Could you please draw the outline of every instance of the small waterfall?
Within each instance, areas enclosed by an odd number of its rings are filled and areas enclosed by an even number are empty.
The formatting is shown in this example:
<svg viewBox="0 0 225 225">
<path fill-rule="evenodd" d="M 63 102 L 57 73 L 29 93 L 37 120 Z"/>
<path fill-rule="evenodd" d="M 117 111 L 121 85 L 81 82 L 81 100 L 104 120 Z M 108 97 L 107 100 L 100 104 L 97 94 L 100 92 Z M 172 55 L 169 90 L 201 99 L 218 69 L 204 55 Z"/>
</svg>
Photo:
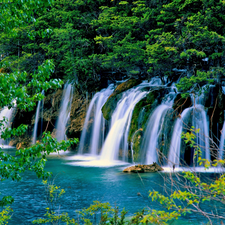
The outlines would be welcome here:
<svg viewBox="0 0 225 225">
<path fill-rule="evenodd" d="M 44 99 L 43 99 L 39 101 L 38 100 L 37 110 L 36 108 L 35 123 L 33 132 L 32 143 L 33 144 L 35 144 L 37 139 L 38 122 L 39 120 L 40 107 L 42 104 L 42 109 L 43 111 Z M 42 95 L 44 95 L 44 89 L 42 92 Z M 43 115 L 42 116 L 43 118 Z"/>
<path fill-rule="evenodd" d="M 175 124 L 174 129 L 170 146 L 168 161 L 169 166 L 171 166 L 175 165 L 178 167 L 179 167 L 180 157 L 180 151 L 181 141 L 181 137 L 183 126 L 183 122 L 185 118 L 192 108 L 192 107 L 185 109 L 180 116 L 181 117 L 177 119 Z"/>
<path fill-rule="evenodd" d="M 209 138 L 208 123 L 206 113 L 204 109 L 203 105 L 197 104 L 196 105 L 185 109 L 177 120 L 175 124 L 169 152 L 168 163 L 169 166 L 174 166 L 179 167 L 180 161 L 181 136 L 183 128 L 184 122 L 187 118 L 191 111 L 192 111 L 192 126 L 196 129 L 200 129 L 200 132 L 195 134 L 196 136 L 196 141 L 195 139 L 196 144 L 200 147 L 202 154 L 202 158 L 204 158 L 210 160 L 209 142 Z"/>
<path fill-rule="evenodd" d="M 170 105 L 165 104 L 161 104 L 155 109 L 152 115 L 149 120 L 149 122 L 146 129 L 143 141 L 143 144 L 142 149 L 145 150 L 146 148 L 147 152 L 146 153 L 145 164 L 151 164 L 154 162 L 158 162 L 157 151 L 158 141 L 158 137 L 160 133 L 166 113 L 171 107 Z"/>
<path fill-rule="evenodd" d="M 130 124 L 134 107 L 141 99 L 145 97 L 148 92 L 142 90 L 143 88 L 151 86 L 150 85 L 150 83 L 142 83 L 136 87 L 124 92 L 122 97 L 120 101 L 117 103 L 117 107 L 113 113 L 111 123 L 111 127 L 104 143 L 101 153 L 100 160 L 103 161 L 111 162 L 119 159 L 119 152 L 121 146 L 123 153 L 122 157 L 124 161 L 127 158 L 128 146 L 127 140 Z"/>
<path fill-rule="evenodd" d="M 44 98 L 41 102 L 41 135 L 43 132 L 43 124 L 44 110 Z M 44 92 L 43 90 L 43 94 L 44 96 Z"/>
<path fill-rule="evenodd" d="M 150 116 L 148 122 L 144 135 L 143 140 L 141 147 L 142 151 L 145 151 L 144 158 L 142 161 L 146 164 L 151 164 L 154 162 L 158 162 L 158 156 L 157 152 L 158 146 L 158 138 L 163 126 L 164 122 L 165 116 L 168 110 L 172 108 L 172 105 L 174 100 L 175 94 L 174 92 L 170 92 L 165 98 L 164 103 L 156 107 L 156 108 Z"/>
<path fill-rule="evenodd" d="M 14 110 L 16 109 L 14 108 L 9 109 L 9 108 L 5 106 L 0 112 L 0 121 L 4 120 L 4 118 L 7 119 L 8 122 L 6 123 L 6 127 L 10 125 L 11 118 Z M 0 147 L 2 147 L 2 145 L 6 145 L 8 144 L 7 141 L 0 138 Z M 3 130 L 2 128 L 0 131 L 0 136 Z"/>
<path fill-rule="evenodd" d="M 97 93 L 96 93 L 92 99 L 88 108 L 84 124 L 83 129 L 81 136 L 80 141 L 78 152 L 79 154 L 83 154 L 85 146 L 85 145 L 89 145 L 91 155 L 97 155 L 98 153 L 98 149 L 100 149 L 104 140 L 104 134 L 105 120 L 103 117 L 101 109 L 113 91 L 115 85 L 111 84 L 108 88 L 104 89 Z M 94 118 L 94 122 L 91 125 L 91 133 L 92 134 L 88 135 L 88 129 L 89 123 L 92 117 Z"/>
<path fill-rule="evenodd" d="M 193 109 L 193 117 L 192 124 L 195 129 L 200 129 L 199 133 L 195 134 L 196 136 L 196 144 L 200 147 L 202 154 L 202 158 L 204 158 L 208 160 L 210 160 L 209 141 L 209 136 L 208 123 L 206 113 L 204 109 L 204 106 L 197 103 Z"/>
<path fill-rule="evenodd" d="M 225 120 L 224 122 L 221 135 L 220 140 L 219 150 L 219 154 L 218 159 L 223 159 L 224 157 L 224 147 L 225 133 Z"/>
<path fill-rule="evenodd" d="M 66 136 L 65 131 L 66 133 L 66 126 L 70 116 L 71 105 L 73 96 L 73 89 L 72 85 L 67 82 L 64 87 L 61 103 L 59 116 L 56 125 L 56 137 L 57 141 L 65 140 L 67 139 Z"/>
</svg>

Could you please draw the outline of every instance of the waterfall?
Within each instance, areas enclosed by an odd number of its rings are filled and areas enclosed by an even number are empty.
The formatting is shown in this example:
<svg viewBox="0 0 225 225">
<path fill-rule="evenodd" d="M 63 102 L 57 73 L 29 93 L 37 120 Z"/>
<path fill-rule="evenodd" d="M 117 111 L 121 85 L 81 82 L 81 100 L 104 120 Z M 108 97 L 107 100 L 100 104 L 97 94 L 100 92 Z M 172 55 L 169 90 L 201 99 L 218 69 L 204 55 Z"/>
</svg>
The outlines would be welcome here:
<svg viewBox="0 0 225 225">
<path fill-rule="evenodd" d="M 195 129 L 199 129 L 199 133 L 195 134 L 196 136 L 196 144 L 200 147 L 202 154 L 202 158 L 204 158 L 208 160 L 210 160 L 209 141 L 209 136 L 208 123 L 206 113 L 204 109 L 204 106 L 197 103 L 193 109 L 193 120 L 192 124 Z"/>
<path fill-rule="evenodd" d="M 36 143 L 37 135 L 38 123 L 39 119 L 40 107 L 42 104 L 42 109 L 43 111 L 44 99 L 43 99 L 39 101 L 38 100 L 37 110 L 36 108 L 35 122 L 34 127 L 32 140 L 32 144 L 35 144 Z M 44 95 L 44 89 L 42 92 L 42 95 Z M 43 115 L 42 116 L 43 118 Z"/>
<path fill-rule="evenodd" d="M 209 142 L 209 138 L 208 123 L 206 113 L 203 106 L 199 104 L 196 104 L 196 105 L 185 109 L 177 120 L 175 124 L 175 125 L 170 146 L 168 161 L 168 165 L 171 166 L 176 165 L 174 166 L 179 167 L 180 161 L 181 136 L 183 128 L 184 122 L 187 118 L 189 112 L 193 111 L 192 118 L 192 126 L 196 129 L 200 129 L 199 133 L 195 134 L 196 136 L 195 143 L 200 147 L 202 154 L 202 158 L 204 158 L 210 160 Z"/>
<path fill-rule="evenodd" d="M 9 109 L 6 105 L 0 112 L 0 121 L 3 121 L 5 117 L 6 120 L 7 118 L 7 122 L 5 126 L 1 126 L 1 127 L 0 136 L 1 134 L 4 129 L 1 128 L 6 127 L 10 125 L 10 121 L 14 110 L 16 108 L 13 108 Z M 0 147 L 4 147 L 1 145 L 6 145 L 8 144 L 7 141 L 0 138 Z"/>
<path fill-rule="evenodd" d="M 82 133 L 81 135 L 78 153 L 81 154 L 84 152 L 85 145 L 89 145 L 90 151 L 89 151 L 91 155 L 96 155 L 98 154 L 98 150 L 101 149 L 103 141 L 104 141 L 104 132 L 105 120 L 103 117 L 101 109 L 113 91 L 114 89 L 114 85 L 112 84 L 107 88 L 102 90 L 94 95 L 92 99 L 88 108 L 84 124 Z M 92 116 L 94 120 L 91 125 L 90 129 L 88 129 Z M 90 130 L 90 135 L 88 134 L 88 130 Z"/>
<path fill-rule="evenodd" d="M 180 116 L 180 118 L 177 118 L 174 128 L 174 129 L 170 146 L 169 154 L 168 158 L 168 162 L 169 166 L 171 166 L 175 165 L 178 167 L 179 167 L 180 157 L 180 151 L 181 141 L 181 137 L 183 126 L 183 122 L 185 118 L 188 113 L 193 108 L 191 107 L 185 109 Z"/>
<path fill-rule="evenodd" d="M 111 121 L 111 125 L 110 129 L 103 146 L 102 149 L 100 159 L 102 161 L 111 162 L 119 159 L 119 154 L 120 146 L 123 152 L 122 157 L 124 161 L 127 156 L 128 148 L 128 146 L 127 139 L 131 120 L 134 107 L 141 99 L 145 97 L 148 92 L 142 90 L 143 88 L 151 86 L 150 85 L 150 83 L 142 83 L 136 87 L 124 92 L 122 97 L 121 100 L 117 103 L 117 107 L 113 113 Z"/>
<path fill-rule="evenodd" d="M 103 118 L 102 111 L 101 112 L 102 107 L 105 103 L 108 98 L 112 93 L 114 88 L 114 84 L 110 84 L 108 88 L 106 88 L 95 94 L 91 101 L 89 106 L 87 112 L 81 136 L 80 141 L 78 152 L 79 154 L 83 154 L 85 146 L 85 145 L 89 145 L 90 150 L 90 154 L 95 155 L 99 154 L 98 153 L 98 149 L 100 149 L 104 140 L 105 119 Z M 94 122 L 91 125 L 90 129 L 87 128 L 89 127 L 92 116 L 94 118 Z M 88 131 L 89 130 L 90 130 L 91 134 L 89 136 Z"/>
<path fill-rule="evenodd" d="M 224 147 L 225 133 L 225 120 L 224 122 L 221 135 L 220 140 L 219 150 L 219 154 L 218 159 L 223 159 L 224 151 Z"/>
<path fill-rule="evenodd" d="M 168 110 L 172 108 L 172 105 L 174 100 L 175 94 L 174 92 L 170 92 L 165 98 L 163 103 L 160 105 L 156 107 L 156 108 L 150 116 L 148 120 L 148 122 L 144 135 L 141 147 L 141 149 L 145 152 L 143 160 L 145 164 L 151 164 L 154 162 L 158 162 L 158 156 L 157 152 L 158 146 L 158 138 L 163 126 L 164 122 L 165 116 Z"/>
<path fill-rule="evenodd" d="M 151 164 L 158 161 L 157 153 L 158 141 L 158 137 L 160 133 L 163 123 L 166 113 L 171 107 L 170 105 L 165 104 L 161 104 L 155 109 L 152 115 L 149 120 L 145 133 L 143 141 L 142 149 L 147 151 L 146 154 L 145 160 L 145 164 Z"/>
<path fill-rule="evenodd" d="M 66 136 L 65 131 L 66 133 L 66 126 L 70 116 L 71 105 L 73 96 L 73 89 L 72 85 L 67 82 L 64 87 L 61 103 L 59 115 L 56 125 L 56 135 L 57 141 L 65 140 L 67 139 Z"/>
</svg>

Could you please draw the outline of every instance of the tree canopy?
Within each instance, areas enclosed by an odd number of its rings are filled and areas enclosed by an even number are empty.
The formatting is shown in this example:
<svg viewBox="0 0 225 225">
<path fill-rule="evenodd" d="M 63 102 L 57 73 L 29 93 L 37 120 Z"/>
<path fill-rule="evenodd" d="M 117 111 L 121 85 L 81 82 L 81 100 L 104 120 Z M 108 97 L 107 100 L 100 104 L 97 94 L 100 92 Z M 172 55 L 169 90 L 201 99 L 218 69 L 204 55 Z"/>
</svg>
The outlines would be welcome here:
<svg viewBox="0 0 225 225">
<path fill-rule="evenodd" d="M 10 59 L 11 63 L 10 69 L 18 69 L 32 72 L 47 59 L 52 58 L 56 66 L 54 76 L 58 78 L 67 78 L 75 82 L 77 87 L 81 91 L 97 89 L 103 79 L 114 79 L 130 77 L 149 78 L 156 75 L 164 80 L 165 75 L 171 81 L 176 80 L 180 77 L 190 76 L 202 77 L 199 72 L 203 73 L 211 70 L 216 67 L 222 69 L 224 65 L 224 14 L 225 6 L 223 1 L 178 0 L 150 1 L 113 1 L 101 0 L 75 1 L 55 0 L 51 6 L 46 3 L 40 3 L 27 21 L 21 26 L 19 15 L 14 17 L 18 23 L 12 21 L 11 27 L 6 26 L 8 30 L 18 24 L 16 35 L 8 36 L 2 29 L 0 41 L 1 54 L 5 57 L 3 61 Z M 26 7 L 34 7 L 32 0 L 23 5 L 21 0 L 18 4 L 22 11 Z M 40 10 L 43 6 L 47 6 L 46 10 Z M 10 11 L 19 11 L 13 7 Z"/>
</svg>

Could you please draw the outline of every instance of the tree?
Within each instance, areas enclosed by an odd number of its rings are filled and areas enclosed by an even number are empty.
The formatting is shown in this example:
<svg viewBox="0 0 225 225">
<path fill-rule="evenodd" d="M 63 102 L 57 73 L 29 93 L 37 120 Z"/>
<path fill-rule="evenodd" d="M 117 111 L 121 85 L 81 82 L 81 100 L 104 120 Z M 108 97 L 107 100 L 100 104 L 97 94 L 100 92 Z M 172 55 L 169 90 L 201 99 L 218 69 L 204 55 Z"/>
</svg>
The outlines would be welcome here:
<svg viewBox="0 0 225 225">
<path fill-rule="evenodd" d="M 61 87 L 63 82 L 58 79 L 50 79 L 51 75 L 54 71 L 54 63 L 50 60 L 46 60 L 40 65 L 36 65 L 36 69 L 31 72 L 21 71 L 19 67 L 10 68 L 10 61 L 6 58 L 1 61 L 0 84 L 0 94 L 1 98 L 0 103 L 1 108 L 6 107 L 10 108 L 14 107 L 26 111 L 30 111 L 36 106 L 36 102 L 42 99 L 41 90 L 55 89 Z M 56 152 L 62 149 L 66 150 L 72 143 L 77 143 L 77 139 L 69 141 L 63 141 L 59 144 L 49 133 L 45 133 L 41 142 L 28 148 L 18 150 L 14 156 L 7 154 L 2 150 L 0 150 L 0 172 L 1 180 L 10 179 L 17 181 L 21 180 L 21 174 L 27 170 L 34 171 L 38 177 L 46 178 L 51 175 L 50 173 L 45 171 L 44 168 L 46 161 L 46 156 L 52 152 Z M 25 2 L 21 0 L 17 0 L 12 2 L 7 0 L 0 3 L 1 20 L 0 27 L 1 35 L 11 37 L 17 35 L 19 30 L 18 26 L 25 25 L 30 22 L 35 22 L 34 15 L 51 3 L 51 1 L 40 0 L 39 2 L 30 0 Z M 24 133 L 27 128 L 25 125 L 21 125 L 17 128 L 10 129 L 6 127 L 7 120 L 5 118 L 0 121 L 1 131 L 2 129 L 1 138 L 5 139 L 14 136 L 18 136 Z M 9 208 L 5 208 L 1 213 L 0 222 L 4 223 L 9 217 Z M 0 200 L 0 205 L 4 206 L 13 202 L 13 198 L 10 196 L 5 196 Z"/>
</svg>

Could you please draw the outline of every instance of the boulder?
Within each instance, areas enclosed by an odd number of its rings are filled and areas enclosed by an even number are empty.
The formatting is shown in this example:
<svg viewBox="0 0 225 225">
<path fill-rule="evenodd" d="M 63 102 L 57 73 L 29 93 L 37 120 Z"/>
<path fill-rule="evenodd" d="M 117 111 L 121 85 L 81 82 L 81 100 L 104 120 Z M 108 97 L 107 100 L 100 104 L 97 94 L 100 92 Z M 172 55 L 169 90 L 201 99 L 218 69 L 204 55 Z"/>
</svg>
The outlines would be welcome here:
<svg viewBox="0 0 225 225">
<path fill-rule="evenodd" d="M 136 173 L 154 172 L 163 171 L 163 168 L 156 163 L 154 162 L 153 164 L 147 165 L 143 165 L 139 164 L 134 166 L 129 167 L 123 170 L 123 172 Z"/>
</svg>

